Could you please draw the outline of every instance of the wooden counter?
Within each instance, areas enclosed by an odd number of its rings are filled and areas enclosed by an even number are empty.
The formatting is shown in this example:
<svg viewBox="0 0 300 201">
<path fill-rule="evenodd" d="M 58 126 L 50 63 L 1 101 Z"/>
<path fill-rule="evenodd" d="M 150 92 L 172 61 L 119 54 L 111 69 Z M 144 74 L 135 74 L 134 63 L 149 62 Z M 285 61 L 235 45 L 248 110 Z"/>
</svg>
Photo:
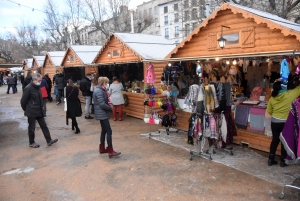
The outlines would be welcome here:
<svg viewBox="0 0 300 201">
<path fill-rule="evenodd" d="M 136 93 L 128 92 L 124 92 L 122 93 L 128 96 L 128 100 L 129 104 L 126 106 L 124 106 L 123 111 L 126 115 L 134 117 L 141 119 L 145 118 L 144 117 L 144 107 L 143 102 L 144 104 L 144 98 L 145 98 L 143 93 Z"/>
</svg>

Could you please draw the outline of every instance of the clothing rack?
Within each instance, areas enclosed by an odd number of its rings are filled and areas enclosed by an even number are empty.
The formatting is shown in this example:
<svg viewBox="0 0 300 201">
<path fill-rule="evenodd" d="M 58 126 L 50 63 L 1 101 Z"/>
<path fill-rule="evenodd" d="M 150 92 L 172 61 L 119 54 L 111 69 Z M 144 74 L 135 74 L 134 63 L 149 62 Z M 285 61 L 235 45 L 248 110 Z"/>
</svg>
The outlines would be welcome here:
<svg viewBox="0 0 300 201">
<path fill-rule="evenodd" d="M 299 190 L 300 190 L 300 187 L 298 187 L 291 185 L 284 185 L 282 191 L 279 195 L 279 199 L 281 200 L 284 199 L 285 195 L 285 188 L 289 187 L 292 188 Z"/>
<path fill-rule="evenodd" d="M 216 154 L 217 153 L 216 150 L 222 150 L 231 155 L 233 155 L 233 148 L 214 148 L 214 144 L 212 142 L 211 144 L 207 150 L 203 150 L 205 145 L 209 138 L 203 136 L 203 134 L 202 132 L 202 136 L 198 137 L 197 142 L 200 146 L 200 151 L 198 152 L 191 150 L 190 151 L 190 160 L 193 160 L 193 156 L 201 156 L 210 160 L 212 160 L 212 154 Z M 202 82 L 202 78 L 200 78 L 199 81 L 199 86 L 203 84 Z M 204 114 L 195 113 L 198 115 L 202 115 Z"/>
</svg>

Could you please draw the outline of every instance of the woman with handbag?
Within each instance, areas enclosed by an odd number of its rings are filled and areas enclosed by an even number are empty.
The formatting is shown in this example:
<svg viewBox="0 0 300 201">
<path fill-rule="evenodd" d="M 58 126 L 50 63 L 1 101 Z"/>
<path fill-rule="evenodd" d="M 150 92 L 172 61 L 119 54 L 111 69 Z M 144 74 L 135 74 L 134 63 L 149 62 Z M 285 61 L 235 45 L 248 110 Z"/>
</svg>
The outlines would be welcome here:
<svg viewBox="0 0 300 201">
<path fill-rule="evenodd" d="M 76 128 L 75 133 L 76 134 L 80 133 L 80 128 L 79 130 L 78 124 L 76 118 L 82 116 L 81 104 L 79 99 L 78 96 L 79 92 L 78 88 L 74 86 L 73 82 L 70 78 L 67 82 L 67 87 L 65 87 L 64 92 L 64 96 L 67 103 L 67 108 L 64 110 L 66 110 L 67 126 L 68 124 L 68 119 L 71 118 L 72 120 L 72 129 L 73 131 L 75 127 Z"/>
<path fill-rule="evenodd" d="M 112 130 L 109 121 L 108 111 L 112 111 L 112 104 L 110 100 L 110 95 L 108 91 L 107 92 L 107 87 L 109 80 L 107 77 L 99 77 L 98 81 L 98 85 L 95 89 L 93 95 L 95 111 L 95 119 L 100 120 L 100 124 L 102 129 L 100 137 L 100 141 L 99 150 L 100 154 L 104 153 L 108 153 L 109 158 L 120 155 L 121 154 L 120 152 L 116 152 L 113 150 L 112 141 Z M 105 148 L 105 138 L 106 136 L 108 146 L 109 147 Z"/>
<path fill-rule="evenodd" d="M 40 89 L 42 94 L 43 102 L 43 107 L 45 111 L 44 116 L 45 119 L 46 117 L 47 108 L 46 106 L 48 95 L 47 91 L 48 87 L 47 81 L 44 79 L 43 78 L 40 86 Z"/>
</svg>

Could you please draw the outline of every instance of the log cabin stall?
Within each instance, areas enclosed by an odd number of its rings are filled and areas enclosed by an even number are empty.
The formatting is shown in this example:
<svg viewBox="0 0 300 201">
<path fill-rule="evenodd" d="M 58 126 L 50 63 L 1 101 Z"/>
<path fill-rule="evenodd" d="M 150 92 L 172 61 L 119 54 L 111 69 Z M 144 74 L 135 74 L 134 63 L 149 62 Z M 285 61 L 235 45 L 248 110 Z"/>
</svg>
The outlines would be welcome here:
<svg viewBox="0 0 300 201">
<path fill-rule="evenodd" d="M 299 63 L 300 45 L 300 25 L 271 14 L 231 3 L 225 3 L 215 11 L 204 21 L 172 51 L 169 54 L 163 61 L 167 61 L 171 62 L 170 67 L 185 60 L 192 72 L 204 81 L 211 79 L 211 82 L 220 83 L 222 87 L 229 84 L 229 102 L 224 102 L 229 110 L 225 110 L 224 114 L 230 118 L 234 118 L 233 123 L 237 126 L 227 127 L 227 135 L 232 135 L 231 143 L 242 144 L 247 144 L 249 147 L 268 152 L 271 140 L 267 135 L 264 122 L 265 118 L 266 102 L 270 96 L 271 90 L 271 84 L 276 79 L 281 77 L 282 81 L 286 79 L 288 74 L 281 73 L 283 68 L 285 72 L 294 72 Z M 187 119 L 192 115 L 185 110 L 176 111 L 178 119 L 178 128 L 185 130 L 190 132 L 190 125 Z M 210 112 L 214 111 L 217 102 L 213 102 L 216 97 L 211 97 L 204 87 L 204 108 L 206 112 Z M 222 37 L 227 40 L 222 49 L 219 44 Z M 185 108 L 184 101 L 177 99 L 181 108 Z M 216 101 L 224 101 L 220 95 Z M 276 152 L 280 154 L 280 145 Z M 187 79 L 185 83 L 193 83 Z M 191 137 L 195 137 L 191 132 Z"/>
<path fill-rule="evenodd" d="M 42 73 L 43 77 L 47 72 L 49 76 L 49 77 L 53 83 L 53 78 L 57 71 L 58 72 L 62 72 L 62 69 L 60 65 L 65 54 L 65 51 L 50 51 L 49 53 L 48 51 L 45 57 L 44 61 L 42 65 L 43 71 L 42 69 Z M 52 87 L 51 90 L 52 94 L 54 91 L 54 87 Z"/>
<path fill-rule="evenodd" d="M 75 85 L 79 86 L 80 82 L 85 76 L 88 73 L 96 73 L 97 71 L 96 67 L 92 64 L 92 62 L 99 51 L 102 47 L 103 46 L 97 46 L 77 45 L 73 45 L 69 47 L 68 47 L 62 60 L 60 66 L 64 67 L 63 68 L 63 73 L 66 80 L 71 79 L 74 83 Z M 80 90 L 79 95 L 80 101 L 84 103 L 83 97 Z"/>
<path fill-rule="evenodd" d="M 33 70 L 37 73 L 41 73 L 39 74 L 44 75 L 43 62 L 44 64 L 45 56 L 33 56 Z"/>
<path fill-rule="evenodd" d="M 112 33 L 108 38 L 92 63 L 98 64 L 98 72 L 100 76 L 107 76 L 111 81 L 113 76 L 118 77 L 123 84 L 124 90 L 123 92 L 124 96 L 128 98 L 128 104 L 125 104 L 124 110 L 123 110 L 126 115 L 142 119 L 144 118 L 144 113 L 145 107 L 143 103 L 147 95 L 143 93 L 145 88 L 150 84 L 146 82 L 146 73 L 150 63 L 144 61 L 149 59 L 154 60 L 164 58 L 175 46 L 173 41 L 168 40 L 161 36 L 135 33 Z M 161 72 L 166 63 L 167 62 L 158 62 L 154 65 L 154 70 L 153 75 L 157 77 L 161 77 Z M 160 79 L 154 79 L 150 86 L 158 86 L 160 83 Z M 161 95 L 157 94 L 158 98 Z"/>
<path fill-rule="evenodd" d="M 25 59 L 23 63 L 24 63 L 23 69 L 24 73 L 24 74 L 25 79 L 28 74 L 28 72 L 33 73 L 32 68 L 33 70 L 32 66 L 33 68 L 33 60 L 32 58 L 29 58 Z"/>
</svg>

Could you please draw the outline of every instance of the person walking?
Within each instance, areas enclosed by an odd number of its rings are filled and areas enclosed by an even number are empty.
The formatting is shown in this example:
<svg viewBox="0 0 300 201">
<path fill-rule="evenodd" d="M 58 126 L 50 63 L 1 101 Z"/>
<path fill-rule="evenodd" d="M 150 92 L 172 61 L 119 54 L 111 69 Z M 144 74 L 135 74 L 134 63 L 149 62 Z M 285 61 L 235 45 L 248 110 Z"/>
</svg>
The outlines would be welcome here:
<svg viewBox="0 0 300 201">
<path fill-rule="evenodd" d="M 24 90 L 25 87 L 30 83 L 31 83 L 32 79 L 31 72 L 28 72 L 28 73 L 24 81 L 22 88 Z"/>
<path fill-rule="evenodd" d="M 15 93 L 15 88 L 14 90 L 15 81 L 13 77 L 12 78 L 11 74 L 8 74 L 7 81 L 7 85 L 8 85 L 6 94 L 7 93 L 8 95 L 11 87 L 14 95 Z"/>
<path fill-rule="evenodd" d="M 55 78 L 55 82 L 57 86 L 58 92 L 58 96 L 56 102 L 57 106 L 58 105 L 61 103 L 61 99 L 63 95 L 63 91 L 65 86 L 65 82 L 64 75 L 61 73 L 59 73 Z"/>
<path fill-rule="evenodd" d="M 91 82 L 91 86 L 90 90 L 93 94 L 93 92 L 95 88 L 98 84 L 98 82 L 99 74 L 96 74 Z M 91 114 L 94 114 L 94 108 L 93 95 L 92 98 L 92 103 L 91 110 Z"/>
<path fill-rule="evenodd" d="M 44 117 L 46 118 L 47 109 L 46 105 L 48 96 L 47 88 L 48 90 L 48 85 L 46 80 L 42 78 L 41 84 L 40 85 L 40 89 L 42 94 L 42 98 L 44 110 Z"/>
<path fill-rule="evenodd" d="M 119 114 L 119 118 L 118 116 L 119 121 L 122 121 L 123 119 L 122 114 L 123 116 L 123 106 L 125 102 L 124 99 L 122 91 L 123 91 L 123 84 L 120 82 L 119 81 L 117 77 L 113 77 L 113 81 L 109 88 L 109 92 L 111 97 L 111 101 L 113 105 L 113 110 L 112 110 L 114 121 L 118 120 L 117 119 L 117 117 L 116 112 L 118 108 Z"/>
<path fill-rule="evenodd" d="M 20 81 L 22 86 L 23 87 L 25 78 L 24 77 L 24 73 L 21 73 L 20 77 Z M 22 89 L 23 89 L 23 88 L 22 88 Z"/>
<path fill-rule="evenodd" d="M 75 133 L 76 134 L 80 133 L 80 130 L 78 126 L 78 121 L 77 123 L 76 117 L 78 117 L 82 116 L 81 104 L 79 98 L 78 99 L 79 92 L 78 88 L 74 86 L 73 82 L 70 78 L 67 82 L 67 85 L 64 92 L 64 97 L 66 98 L 67 102 L 67 112 L 66 110 L 67 126 L 68 124 L 68 119 L 71 118 L 72 120 L 72 130 L 74 130 L 74 126 L 76 128 Z"/>
<path fill-rule="evenodd" d="M 47 98 L 49 102 L 52 102 L 53 100 L 51 94 L 52 87 L 52 83 L 51 79 L 48 74 L 49 73 L 45 73 L 44 79 L 46 80 L 48 86 L 47 90 L 48 96 Z"/>
<path fill-rule="evenodd" d="M 14 83 L 15 81 L 14 86 L 14 90 L 16 94 L 17 92 L 17 85 L 18 79 L 16 73 L 13 78 L 14 78 Z"/>
<path fill-rule="evenodd" d="M 50 146 L 58 141 L 58 139 L 56 139 L 52 140 L 50 133 L 45 121 L 44 117 L 44 113 L 45 111 L 42 102 L 42 97 L 40 89 L 40 85 L 42 81 L 42 75 L 38 73 L 37 73 L 32 76 L 32 82 L 25 87 L 20 102 L 22 108 L 24 112 L 24 115 L 27 116 L 28 120 L 28 125 L 29 147 L 34 148 L 39 148 L 40 146 L 39 144 L 35 143 L 35 132 L 36 122 L 37 120 L 46 140 L 48 146 Z"/>
<path fill-rule="evenodd" d="M 275 156 L 278 145 L 280 141 L 280 134 L 283 129 L 290 110 L 291 103 L 298 97 L 300 96 L 300 85 L 293 89 L 288 91 L 283 89 L 281 81 L 275 81 L 273 85 L 273 89 L 271 97 L 268 103 L 266 112 L 271 116 L 271 120 L 272 140 L 270 146 L 268 165 L 271 166 L 279 163 L 275 160 Z M 286 165 L 285 160 L 287 153 L 282 143 L 281 145 L 281 154 L 280 167 L 285 167 Z"/>
<path fill-rule="evenodd" d="M 0 73 L 0 86 L 4 85 L 3 84 L 3 73 Z"/>
<path fill-rule="evenodd" d="M 91 89 L 91 82 L 92 78 L 91 74 L 87 74 L 85 78 L 83 78 L 80 82 L 80 89 L 84 98 L 85 103 L 85 107 L 84 111 L 85 119 L 92 119 L 94 118 L 90 116 L 90 111 L 89 113 L 92 96 L 92 94 L 93 94 L 90 89 Z"/>
<path fill-rule="evenodd" d="M 122 153 L 120 152 L 116 152 L 113 150 L 112 141 L 112 130 L 109 121 L 108 111 L 112 111 L 112 104 L 110 100 L 110 96 L 108 92 L 106 87 L 107 87 L 109 80 L 107 77 L 99 77 L 98 81 L 98 85 L 95 89 L 93 95 L 95 111 L 95 118 L 100 121 L 101 129 L 102 129 L 100 137 L 100 141 L 99 150 L 100 154 L 107 153 L 108 153 L 109 158 L 120 155 Z M 105 136 L 107 141 L 108 146 L 109 147 L 105 148 Z"/>
</svg>

